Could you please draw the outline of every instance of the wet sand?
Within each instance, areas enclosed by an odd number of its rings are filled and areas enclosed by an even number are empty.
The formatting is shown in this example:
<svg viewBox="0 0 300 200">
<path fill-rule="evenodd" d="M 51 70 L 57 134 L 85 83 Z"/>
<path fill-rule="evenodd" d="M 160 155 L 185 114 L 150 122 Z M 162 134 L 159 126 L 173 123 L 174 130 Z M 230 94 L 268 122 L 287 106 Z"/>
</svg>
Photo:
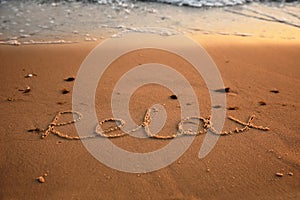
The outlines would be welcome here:
<svg viewBox="0 0 300 200">
<path fill-rule="evenodd" d="M 299 188 L 300 184 L 299 135 L 299 108 L 300 44 L 298 40 L 273 39 L 207 34 L 195 34 L 191 36 L 204 47 L 216 63 L 221 73 L 225 85 L 235 92 L 227 95 L 227 107 L 239 107 L 235 110 L 227 110 L 227 113 L 245 122 L 250 114 L 256 114 L 255 124 L 269 127 L 271 131 L 265 132 L 253 128 L 243 133 L 220 137 L 217 144 L 207 157 L 199 160 L 198 153 L 205 135 L 197 136 L 188 150 L 175 162 L 169 166 L 155 172 L 136 174 L 125 173 L 109 168 L 91 156 L 80 141 L 72 141 L 63 139 L 51 134 L 43 140 L 40 133 L 27 131 L 36 128 L 45 129 L 58 111 L 70 110 L 72 106 L 72 87 L 75 82 L 65 82 L 64 78 L 75 76 L 82 62 L 87 55 L 99 42 L 82 42 L 74 44 L 42 45 L 0 46 L 1 104 L 0 194 L 1 199 L 175 199 L 296 199 L 300 197 Z M 131 115 L 136 122 L 142 121 L 145 110 L 154 103 L 164 103 L 168 114 L 167 122 L 162 134 L 176 131 L 176 126 L 180 117 L 180 108 L 177 100 L 170 99 L 171 91 L 156 85 L 147 85 L 137 90 L 132 97 L 130 104 Z M 110 102 L 111 92 L 118 77 L 132 66 L 140 64 L 138 59 L 130 59 L 138 55 L 132 54 L 113 64 L 106 73 L 96 94 L 96 107 L 99 120 L 111 117 Z M 210 114 L 210 102 L 205 85 L 188 66 L 172 63 L 172 55 L 160 56 L 162 52 L 152 51 L 137 52 L 143 54 L 146 60 L 160 57 L 160 61 L 173 66 L 186 76 L 195 90 L 200 103 L 201 115 L 206 116 Z M 166 145 L 169 141 L 128 137 L 111 139 L 116 145 L 134 152 L 147 152 Z M 76 136 L 74 125 L 59 128 L 61 131 Z M 235 123 L 226 120 L 224 130 L 235 127 Z M 28 86 L 32 89 L 28 92 L 18 91 Z M 25 79 L 27 73 L 33 73 L 37 75 Z M 36 179 L 42 175 L 45 181 L 41 183 Z M 64 88 L 71 91 L 67 94 L 61 94 Z"/>
</svg>

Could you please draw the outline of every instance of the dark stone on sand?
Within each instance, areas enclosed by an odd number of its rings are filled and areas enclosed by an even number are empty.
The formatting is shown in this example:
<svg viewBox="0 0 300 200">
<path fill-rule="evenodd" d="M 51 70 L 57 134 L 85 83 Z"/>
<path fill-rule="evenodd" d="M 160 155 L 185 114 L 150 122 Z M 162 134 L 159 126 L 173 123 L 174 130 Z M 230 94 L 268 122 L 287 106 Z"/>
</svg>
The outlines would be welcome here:
<svg viewBox="0 0 300 200">
<path fill-rule="evenodd" d="M 238 110 L 240 108 L 236 107 L 229 107 L 226 109 L 231 110 Z"/>
<path fill-rule="evenodd" d="M 266 102 L 262 101 L 257 102 L 260 103 L 258 104 L 262 106 L 266 105 Z"/>
<path fill-rule="evenodd" d="M 171 95 L 170 98 L 176 100 L 174 99 L 178 99 L 176 95 Z"/>
<path fill-rule="evenodd" d="M 28 93 L 32 90 L 31 89 L 28 85 L 25 90 L 24 89 L 23 93 Z"/>
<path fill-rule="evenodd" d="M 75 80 L 75 78 L 73 77 L 69 77 L 65 79 L 64 80 L 64 81 L 71 82 Z"/>
<path fill-rule="evenodd" d="M 67 94 L 71 91 L 69 90 L 68 90 L 64 88 L 64 89 L 61 90 L 62 94 Z"/>
<path fill-rule="evenodd" d="M 270 92 L 275 93 L 279 93 L 279 90 L 275 89 L 271 90 L 270 91 Z"/>
<path fill-rule="evenodd" d="M 39 128 L 35 128 L 27 130 L 27 132 L 40 132 L 44 131 Z"/>
<path fill-rule="evenodd" d="M 230 89 L 231 88 L 227 87 L 225 88 L 214 90 L 215 92 L 224 93 L 229 93 L 230 91 Z"/>
</svg>

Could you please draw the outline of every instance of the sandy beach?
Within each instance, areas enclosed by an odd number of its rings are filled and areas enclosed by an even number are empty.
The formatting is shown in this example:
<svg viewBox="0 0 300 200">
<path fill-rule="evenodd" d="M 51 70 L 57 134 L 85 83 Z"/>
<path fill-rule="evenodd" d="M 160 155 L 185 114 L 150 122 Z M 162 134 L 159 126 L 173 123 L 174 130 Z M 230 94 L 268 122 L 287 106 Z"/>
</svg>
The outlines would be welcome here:
<svg viewBox="0 0 300 200">
<path fill-rule="evenodd" d="M 38 199 L 42 198 L 53 199 L 132 199 L 254 199 L 297 199 L 299 195 L 299 137 L 298 133 L 299 101 L 299 43 L 260 42 L 246 38 L 237 40 L 219 37 L 216 43 L 205 42 L 217 36 L 199 36 L 195 38 L 201 42 L 217 64 L 226 85 L 236 91 L 237 95 L 227 95 L 227 106 L 238 107 L 238 110 L 228 110 L 228 114 L 232 115 L 244 121 L 252 114 L 257 115 L 256 124 L 270 127 L 270 131 L 264 132 L 252 129 L 242 134 L 221 137 L 212 152 L 202 160 L 198 159 L 197 154 L 204 136 L 198 136 L 188 151 L 173 164 L 161 170 L 144 174 L 130 174 L 111 169 L 102 164 L 89 154 L 80 141 L 70 141 L 51 135 L 44 139 L 40 139 L 40 134 L 30 132 L 26 130 L 37 128 L 46 128 L 57 111 L 71 110 L 71 94 L 62 94 L 61 89 L 66 88 L 72 91 L 72 82 L 64 82 L 65 77 L 74 76 L 84 58 L 97 43 L 83 43 L 67 45 L 45 45 L 12 47 L 8 46 L 1 46 L 1 83 L 2 87 L 1 100 L 2 107 L 1 118 L 1 199 Z M 139 89 L 132 98 L 131 109 L 134 119 L 141 121 L 146 108 L 157 102 L 167 103 L 168 121 L 163 131 L 175 132 L 179 110 L 172 111 L 177 103 L 168 98 L 170 91 L 151 85 Z M 129 137 L 115 138 L 113 142 L 132 151 L 149 151 L 166 144 L 167 141 L 140 140 Z M 109 107 L 112 84 L 104 81 L 103 89 L 97 99 L 97 107 L 101 112 L 100 119 L 112 116 Z M 204 115 L 208 114 L 210 107 L 208 98 L 204 98 L 205 87 L 198 83 L 192 73 L 186 71 L 185 74 L 191 81 L 199 98 L 200 106 Z M 47 173 L 46 182 L 42 184 L 35 179 Z M 70 126 L 62 130 L 75 135 L 74 127 Z M 28 94 L 18 90 L 28 86 L 32 89 Z M 38 75 L 31 78 L 23 78 L 28 72 Z M 115 70 L 109 70 L 107 77 L 117 74 Z M 275 173 L 282 173 L 284 177 L 278 177 Z M 233 125 L 228 122 L 223 129 Z M 156 52 L 149 52 L 149 56 L 154 56 Z M 277 88 L 279 93 L 269 92 Z M 262 100 L 267 105 L 259 105 Z"/>
<path fill-rule="evenodd" d="M 105 40 L 89 41 L 81 41 L 70 44 L 0 45 L 1 100 L 0 129 L 0 199 L 174 199 L 198 200 L 215 199 L 268 199 L 272 200 L 299 199 L 300 175 L 299 136 L 300 82 L 300 33 L 299 29 L 281 24 L 271 24 L 269 28 L 273 31 L 273 37 L 245 36 L 230 34 L 205 33 L 196 30 L 185 34 L 203 46 L 217 65 L 225 85 L 231 89 L 226 95 L 227 101 L 226 107 L 227 116 L 231 115 L 245 123 L 250 115 L 256 115 L 253 123 L 260 126 L 269 127 L 270 131 L 263 131 L 252 128 L 240 134 L 234 134 L 220 137 L 212 151 L 203 159 L 198 159 L 198 153 L 205 135 L 196 136 L 192 144 L 184 154 L 172 164 L 159 170 L 147 173 L 126 173 L 111 168 L 98 161 L 89 153 L 80 140 L 67 140 L 51 134 L 42 140 L 43 131 L 38 130 L 46 129 L 57 112 L 72 110 L 72 96 L 74 81 L 66 81 L 70 76 L 75 78 L 82 63 L 91 50 Z M 112 118 L 111 95 L 115 84 L 124 73 L 134 67 L 159 58 L 159 62 L 171 66 L 187 78 L 196 93 L 202 117 L 210 115 L 211 105 L 208 91 L 202 79 L 192 67 L 182 62 L 175 62 L 176 56 L 157 50 L 149 49 L 131 53 L 119 59 L 110 66 L 100 81 L 95 98 L 98 119 Z M 168 115 L 167 121 L 160 134 L 165 135 L 177 132 L 177 125 L 180 120 L 180 108 L 178 100 L 169 97 L 173 94 L 169 89 L 151 83 L 136 90 L 130 101 L 130 113 L 135 123 L 141 123 L 147 108 L 157 103 L 164 105 Z M 131 152 L 146 152 L 153 151 L 168 144 L 171 140 L 164 140 L 126 136 L 109 139 L 115 144 Z M 58 130 L 71 136 L 77 136 L 75 125 L 57 127 Z M 241 126 L 227 119 L 223 130 L 229 130 Z M 70 116 L 63 116 L 61 121 L 71 120 Z M 64 37 L 66 41 L 75 39 Z M 279 33 L 273 30 L 286 30 Z M 252 26 L 253 32 L 258 31 Z M 265 26 L 259 23 L 258 27 Z"/>
</svg>

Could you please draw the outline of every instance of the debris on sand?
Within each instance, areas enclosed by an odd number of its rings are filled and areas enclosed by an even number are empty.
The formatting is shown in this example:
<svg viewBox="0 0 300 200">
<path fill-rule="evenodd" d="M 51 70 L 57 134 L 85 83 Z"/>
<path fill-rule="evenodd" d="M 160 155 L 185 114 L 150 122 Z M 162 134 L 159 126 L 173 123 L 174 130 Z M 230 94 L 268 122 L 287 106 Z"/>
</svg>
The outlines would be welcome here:
<svg viewBox="0 0 300 200">
<path fill-rule="evenodd" d="M 38 128 L 34 128 L 32 129 L 28 129 L 27 132 L 43 132 L 45 130 Z"/>
<path fill-rule="evenodd" d="M 170 98 L 175 100 L 179 98 L 175 95 L 171 95 Z"/>
<path fill-rule="evenodd" d="M 37 178 L 37 181 L 40 183 L 45 183 L 45 179 L 44 176 L 41 176 Z"/>
<path fill-rule="evenodd" d="M 293 176 L 294 174 L 291 172 L 288 173 L 289 176 Z"/>
<path fill-rule="evenodd" d="M 236 32 L 232 35 L 244 37 L 248 37 L 253 36 L 252 34 L 248 33 L 242 33 Z"/>
<path fill-rule="evenodd" d="M 224 88 L 214 90 L 215 92 L 224 93 L 229 93 L 230 92 L 230 88 L 228 87 Z"/>
<path fill-rule="evenodd" d="M 19 91 L 23 91 L 23 93 L 27 93 L 31 91 L 31 89 L 28 85 L 25 89 L 19 89 Z"/>
<path fill-rule="evenodd" d="M 23 77 L 28 78 L 30 78 L 34 76 L 38 76 L 37 75 L 33 73 L 28 73 L 30 74 L 27 74 Z"/>
<path fill-rule="evenodd" d="M 262 106 L 266 105 L 266 102 L 262 101 L 257 102 L 260 103 L 258 104 Z"/>
<path fill-rule="evenodd" d="M 273 90 L 270 90 L 270 92 L 275 93 L 279 93 L 279 90 L 275 89 L 271 89 Z"/>
<path fill-rule="evenodd" d="M 75 80 L 75 77 L 67 77 L 69 78 L 65 78 L 64 81 L 69 82 L 71 82 Z"/>
<path fill-rule="evenodd" d="M 62 94 L 67 94 L 71 91 L 69 90 L 65 88 L 61 90 Z"/>
<path fill-rule="evenodd" d="M 240 107 L 232 106 L 234 107 L 229 107 L 226 109 L 231 110 L 238 110 L 239 108 Z"/>
<path fill-rule="evenodd" d="M 283 173 L 277 172 L 275 175 L 278 177 L 283 177 L 285 175 Z"/>
<path fill-rule="evenodd" d="M 27 86 L 23 93 L 27 93 L 31 91 L 31 88 L 28 86 Z"/>
</svg>

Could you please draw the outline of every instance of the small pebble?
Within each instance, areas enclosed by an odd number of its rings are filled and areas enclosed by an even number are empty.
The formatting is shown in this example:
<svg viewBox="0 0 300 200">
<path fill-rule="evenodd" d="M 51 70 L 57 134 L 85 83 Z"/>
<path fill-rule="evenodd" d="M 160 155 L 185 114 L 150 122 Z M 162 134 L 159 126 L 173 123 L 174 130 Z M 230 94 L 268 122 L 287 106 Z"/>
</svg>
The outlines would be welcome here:
<svg viewBox="0 0 300 200">
<path fill-rule="evenodd" d="M 28 75 L 27 73 L 24 77 L 26 78 L 30 78 L 34 76 L 38 76 L 36 74 L 30 73 Z"/>
<path fill-rule="evenodd" d="M 225 90 L 226 93 L 230 92 L 230 88 L 228 87 L 226 87 Z"/>
<path fill-rule="evenodd" d="M 61 90 L 62 94 L 67 94 L 71 91 L 69 90 L 68 90 L 65 88 Z"/>
<path fill-rule="evenodd" d="M 277 172 L 275 175 L 279 177 L 283 177 L 283 173 Z"/>
<path fill-rule="evenodd" d="M 235 33 L 234 35 L 243 37 L 247 37 L 252 36 L 252 34 L 246 33 Z"/>
<path fill-rule="evenodd" d="M 69 78 L 65 78 L 64 81 L 70 82 L 75 80 L 75 77 L 67 77 Z"/>
<path fill-rule="evenodd" d="M 44 131 L 39 128 L 33 128 L 35 129 L 30 129 L 26 131 L 29 132 L 39 132 Z"/>
<path fill-rule="evenodd" d="M 228 87 L 225 88 L 214 90 L 216 92 L 225 93 L 229 93 L 230 92 L 230 88 Z"/>
<path fill-rule="evenodd" d="M 176 100 L 174 99 L 178 99 L 176 95 L 171 95 L 170 98 Z"/>
<path fill-rule="evenodd" d="M 45 178 L 42 176 L 38 177 L 37 180 L 41 183 L 45 183 Z"/>
<path fill-rule="evenodd" d="M 289 176 L 293 176 L 294 174 L 291 172 L 288 173 Z"/>
<path fill-rule="evenodd" d="M 270 91 L 270 92 L 275 93 L 279 93 L 279 90 L 275 89 L 271 90 Z"/>
<path fill-rule="evenodd" d="M 23 93 L 27 93 L 31 91 L 31 89 L 28 85 L 25 89 L 24 91 L 23 89 Z"/>
<path fill-rule="evenodd" d="M 262 106 L 266 105 L 266 102 L 262 101 L 257 102 L 260 103 L 258 104 Z"/>
<path fill-rule="evenodd" d="M 236 107 L 229 107 L 226 109 L 231 110 L 238 110 L 240 108 Z"/>
</svg>

